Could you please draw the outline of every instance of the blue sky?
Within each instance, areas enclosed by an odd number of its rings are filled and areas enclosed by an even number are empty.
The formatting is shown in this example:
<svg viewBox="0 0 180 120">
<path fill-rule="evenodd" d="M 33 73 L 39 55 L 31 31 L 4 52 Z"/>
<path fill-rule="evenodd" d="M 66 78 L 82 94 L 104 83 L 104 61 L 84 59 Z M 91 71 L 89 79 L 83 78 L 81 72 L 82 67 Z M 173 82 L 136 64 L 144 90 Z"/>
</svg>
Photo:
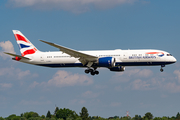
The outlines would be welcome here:
<svg viewBox="0 0 180 120">
<path fill-rule="evenodd" d="M 81 108 L 85 106 L 88 110 L 91 116 L 100 116 L 105 117 L 116 116 L 124 116 L 126 111 L 130 111 L 130 116 L 134 117 L 136 113 L 142 116 L 147 112 L 151 112 L 155 116 L 174 116 L 179 112 L 180 90 L 180 65 L 179 61 L 180 27 L 180 0 L 171 1 L 167 0 L 112 0 L 50 0 L 21 0 L 0 0 L 0 7 L 0 60 L 0 116 L 6 117 L 11 114 L 15 114 L 19 115 L 24 112 L 34 111 L 40 114 L 46 114 L 49 109 L 53 114 L 56 105 L 60 108 L 69 108 L 79 113 Z M 2 52 L 5 51 L 20 54 L 19 50 L 12 32 L 15 29 L 20 30 L 40 51 L 56 51 L 58 50 L 39 41 L 38 39 L 54 42 L 61 45 L 78 50 L 102 50 L 125 49 L 158 49 L 168 51 L 177 59 L 177 63 L 165 67 L 163 73 L 159 72 L 160 66 L 150 67 L 126 67 L 126 70 L 122 73 L 111 72 L 107 69 L 99 69 L 100 74 L 93 77 L 84 73 L 84 69 L 80 68 L 52 68 L 40 67 L 12 61 L 10 57 L 5 56 Z"/>
</svg>

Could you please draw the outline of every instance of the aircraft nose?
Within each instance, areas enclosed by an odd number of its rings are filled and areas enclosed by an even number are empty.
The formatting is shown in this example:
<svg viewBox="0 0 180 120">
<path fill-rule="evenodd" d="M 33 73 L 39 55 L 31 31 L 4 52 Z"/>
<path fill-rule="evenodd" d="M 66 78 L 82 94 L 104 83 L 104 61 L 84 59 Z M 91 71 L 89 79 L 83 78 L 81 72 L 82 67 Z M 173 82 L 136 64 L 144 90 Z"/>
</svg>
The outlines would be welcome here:
<svg viewBox="0 0 180 120">
<path fill-rule="evenodd" d="M 175 57 L 173 57 L 172 60 L 174 63 L 177 61 Z"/>
</svg>

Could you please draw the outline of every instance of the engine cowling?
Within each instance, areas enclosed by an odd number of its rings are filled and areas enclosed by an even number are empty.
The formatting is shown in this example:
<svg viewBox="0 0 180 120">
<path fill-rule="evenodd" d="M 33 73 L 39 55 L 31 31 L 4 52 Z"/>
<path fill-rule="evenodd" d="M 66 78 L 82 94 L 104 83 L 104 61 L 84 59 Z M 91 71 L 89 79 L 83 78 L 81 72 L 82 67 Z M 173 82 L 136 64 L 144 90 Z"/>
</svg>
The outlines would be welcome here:
<svg viewBox="0 0 180 120">
<path fill-rule="evenodd" d="M 115 58 L 111 57 L 101 57 L 103 58 L 99 58 L 98 63 L 99 66 L 102 67 L 106 67 L 111 68 L 115 67 L 116 62 Z"/>
<path fill-rule="evenodd" d="M 117 67 L 110 68 L 109 67 L 110 71 L 121 72 L 125 71 L 125 66 L 119 66 Z"/>
</svg>

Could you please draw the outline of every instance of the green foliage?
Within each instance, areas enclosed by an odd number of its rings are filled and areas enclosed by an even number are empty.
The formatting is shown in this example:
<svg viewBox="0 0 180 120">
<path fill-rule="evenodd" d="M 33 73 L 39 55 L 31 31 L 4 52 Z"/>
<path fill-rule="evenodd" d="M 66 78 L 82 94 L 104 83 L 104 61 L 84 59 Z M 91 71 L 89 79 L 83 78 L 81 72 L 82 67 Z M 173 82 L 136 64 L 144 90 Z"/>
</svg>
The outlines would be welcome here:
<svg viewBox="0 0 180 120">
<path fill-rule="evenodd" d="M 119 119 L 119 116 L 114 116 L 114 119 L 118 119 L 117 118 Z"/>
<path fill-rule="evenodd" d="M 27 120 L 41 120 L 41 118 L 39 117 L 31 117 Z"/>
<path fill-rule="evenodd" d="M 72 120 L 72 119 L 68 117 L 66 120 Z"/>
<path fill-rule="evenodd" d="M 145 120 L 148 120 L 147 116 L 146 118 L 145 116 Z"/>
<path fill-rule="evenodd" d="M 20 116 L 16 116 L 11 119 L 13 120 L 21 120 L 21 117 Z"/>
<path fill-rule="evenodd" d="M 59 120 L 65 120 L 62 118 L 58 118 L 60 119 L 56 119 Z"/>
<path fill-rule="evenodd" d="M 65 120 L 68 118 L 74 119 L 73 120 L 77 118 L 78 116 L 75 111 L 73 111 L 69 109 L 63 108 L 65 109 L 59 109 L 56 113 L 56 118 L 63 118 Z"/>
<path fill-rule="evenodd" d="M 44 119 L 45 119 L 45 115 L 42 115 L 41 118 Z"/>
<path fill-rule="evenodd" d="M 139 116 L 137 115 L 135 115 L 134 120 L 139 120 Z"/>
<path fill-rule="evenodd" d="M 6 120 L 4 118 L 0 117 L 0 120 Z"/>
<path fill-rule="evenodd" d="M 94 120 L 107 120 L 107 119 L 100 117 L 97 118 L 97 119 Z M 112 118 L 114 119 L 110 119 L 113 120 L 120 120 L 117 118 Z"/>
<path fill-rule="evenodd" d="M 159 117 L 156 117 L 152 120 L 163 120 Z"/>
<path fill-rule="evenodd" d="M 47 118 L 51 118 L 51 114 L 50 111 L 48 111 L 46 117 Z"/>
<path fill-rule="evenodd" d="M 32 113 L 32 117 L 39 117 L 38 113 L 34 113 L 36 112 Z"/>
<path fill-rule="evenodd" d="M 50 120 L 50 118 L 46 117 L 45 120 Z"/>
<path fill-rule="evenodd" d="M 87 108 L 84 107 L 81 109 L 80 116 L 82 119 L 83 120 L 89 120 L 89 116 Z"/>
<path fill-rule="evenodd" d="M 7 118 L 0 117 L 0 120 L 176 120 L 180 120 L 180 113 L 178 112 L 176 116 L 168 117 L 165 116 L 161 117 L 156 117 L 153 119 L 153 115 L 149 112 L 146 113 L 145 116 L 141 117 L 140 115 L 135 115 L 135 117 L 131 118 L 126 116 L 119 118 L 119 116 L 116 116 L 107 118 L 103 118 L 99 116 L 92 116 L 94 117 L 89 116 L 87 108 L 84 107 L 81 109 L 80 116 L 77 115 L 76 112 L 69 109 L 63 108 L 65 109 L 59 109 L 57 106 L 56 108 L 53 115 L 52 116 L 49 110 L 45 118 L 45 115 L 39 116 L 39 114 L 35 112 L 27 112 L 23 113 L 19 116 L 17 116 L 14 114 L 9 115 Z"/>
<path fill-rule="evenodd" d="M 56 107 L 54 113 L 55 116 L 57 112 L 58 110 L 59 112 L 59 108 L 57 107 Z"/>
<path fill-rule="evenodd" d="M 21 117 L 20 120 L 26 120 L 26 118 L 25 117 Z"/>
<path fill-rule="evenodd" d="M 149 119 L 147 120 L 153 119 L 153 115 L 149 112 L 148 111 L 145 115 L 145 118 Z"/>
<path fill-rule="evenodd" d="M 168 117 L 163 116 L 161 120 L 168 120 Z"/>
<path fill-rule="evenodd" d="M 178 112 L 176 116 L 176 119 L 180 119 L 180 113 Z"/>
<path fill-rule="evenodd" d="M 54 118 L 50 118 L 50 120 L 57 120 Z"/>
<path fill-rule="evenodd" d="M 89 119 L 92 120 L 114 120 L 114 117 L 111 118 L 113 119 L 109 119 L 108 117 L 108 119 L 97 116 L 93 116 L 92 118 L 90 115 Z M 118 120 L 119 120 L 119 119 L 118 118 Z"/>
<path fill-rule="evenodd" d="M 125 116 L 126 117 L 121 118 L 121 120 L 129 120 L 129 117 Z"/>
<path fill-rule="evenodd" d="M 80 117 L 78 117 L 74 120 L 82 120 L 82 118 Z"/>
<path fill-rule="evenodd" d="M 20 120 L 20 116 L 15 116 L 17 115 L 13 114 L 9 116 L 5 119 L 8 120 Z"/>
<path fill-rule="evenodd" d="M 27 112 L 23 114 L 23 118 L 24 116 L 27 120 L 28 119 L 32 117 L 39 117 L 38 113 L 34 112 L 30 111 L 32 112 Z"/>
</svg>

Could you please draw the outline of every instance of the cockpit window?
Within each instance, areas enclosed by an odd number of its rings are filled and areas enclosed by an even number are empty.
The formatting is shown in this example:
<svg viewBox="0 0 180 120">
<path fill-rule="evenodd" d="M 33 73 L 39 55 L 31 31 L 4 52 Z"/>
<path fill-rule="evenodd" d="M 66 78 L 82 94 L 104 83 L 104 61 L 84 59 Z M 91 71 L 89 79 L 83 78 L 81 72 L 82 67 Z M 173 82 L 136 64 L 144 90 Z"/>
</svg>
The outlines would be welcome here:
<svg viewBox="0 0 180 120">
<path fill-rule="evenodd" d="M 167 54 L 167 56 L 173 56 L 171 54 Z"/>
</svg>

